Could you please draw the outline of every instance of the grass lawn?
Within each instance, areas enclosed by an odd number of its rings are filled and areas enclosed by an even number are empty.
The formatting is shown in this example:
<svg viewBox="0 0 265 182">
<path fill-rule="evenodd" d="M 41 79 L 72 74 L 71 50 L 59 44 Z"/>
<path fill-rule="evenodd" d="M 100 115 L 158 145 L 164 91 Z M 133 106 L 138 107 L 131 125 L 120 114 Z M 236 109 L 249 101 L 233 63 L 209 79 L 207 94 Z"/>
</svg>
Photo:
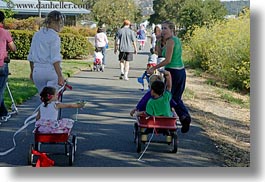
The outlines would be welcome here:
<svg viewBox="0 0 265 182">
<path fill-rule="evenodd" d="M 35 86 L 31 80 L 29 79 L 30 69 L 29 62 L 26 60 L 11 60 L 11 62 L 9 65 L 9 71 L 11 74 L 8 79 L 9 86 L 16 104 L 20 104 L 29 99 L 36 94 L 37 94 L 37 90 Z M 91 61 L 83 60 L 64 60 L 62 63 L 62 67 L 64 78 L 65 76 L 66 79 L 68 74 L 72 75 L 78 72 L 82 69 L 87 68 L 92 62 L 92 58 Z M 12 104 L 11 99 L 8 93 L 8 91 L 6 88 L 4 97 L 5 101 L 5 105 L 9 110 L 11 105 Z"/>
</svg>

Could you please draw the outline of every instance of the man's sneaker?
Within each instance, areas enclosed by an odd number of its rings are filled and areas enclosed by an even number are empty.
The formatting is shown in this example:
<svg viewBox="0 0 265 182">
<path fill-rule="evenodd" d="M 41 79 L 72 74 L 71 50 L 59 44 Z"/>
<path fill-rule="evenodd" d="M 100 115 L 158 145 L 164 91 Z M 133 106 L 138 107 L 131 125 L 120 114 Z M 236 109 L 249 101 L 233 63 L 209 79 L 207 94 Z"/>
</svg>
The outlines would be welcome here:
<svg viewBox="0 0 265 182">
<path fill-rule="evenodd" d="M 2 122 L 7 122 L 10 117 L 11 119 L 11 115 L 9 114 L 5 115 L 7 116 L 2 116 L 1 119 Z"/>
<path fill-rule="evenodd" d="M 124 80 L 128 81 L 130 79 L 127 77 L 125 77 Z"/>
<path fill-rule="evenodd" d="M 180 121 L 182 125 L 181 132 L 183 133 L 187 133 L 189 130 L 191 121 L 191 117 L 189 116 L 182 116 L 180 119 Z"/>
<path fill-rule="evenodd" d="M 123 79 L 124 74 L 121 74 L 119 78 L 119 79 Z"/>
</svg>

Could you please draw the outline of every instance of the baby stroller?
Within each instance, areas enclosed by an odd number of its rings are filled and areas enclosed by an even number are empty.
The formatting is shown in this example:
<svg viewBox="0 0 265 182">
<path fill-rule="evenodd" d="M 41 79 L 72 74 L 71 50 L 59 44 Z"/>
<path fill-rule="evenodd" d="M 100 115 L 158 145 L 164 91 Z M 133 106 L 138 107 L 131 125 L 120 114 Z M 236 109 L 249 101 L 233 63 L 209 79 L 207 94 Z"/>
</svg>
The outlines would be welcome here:
<svg viewBox="0 0 265 182">
<path fill-rule="evenodd" d="M 94 55 L 93 70 L 96 71 L 102 71 L 103 73 L 104 69 L 104 66 L 102 62 L 103 58 L 102 49 L 98 47 L 95 49 Z"/>
<path fill-rule="evenodd" d="M 9 85 L 7 81 L 6 83 L 6 87 L 7 89 L 12 103 L 11 108 L 11 112 L 8 112 L 8 115 L 0 118 L 0 119 L 1 120 L 0 125 L 1 123 L 2 122 L 7 122 L 10 117 L 14 114 L 17 114 L 18 112 L 18 110 L 15 103 L 13 96 L 9 87 Z"/>
<path fill-rule="evenodd" d="M 11 108 L 11 112 L 8 113 L 12 115 L 14 114 L 17 114 L 18 113 L 18 109 L 17 108 L 13 97 L 10 89 L 9 86 L 8 82 L 6 82 L 6 87 L 7 89 L 12 102 Z"/>
<path fill-rule="evenodd" d="M 93 71 L 102 71 L 103 72 L 104 71 L 104 67 L 102 63 L 102 60 L 97 58 L 96 59 L 93 64 Z"/>
</svg>

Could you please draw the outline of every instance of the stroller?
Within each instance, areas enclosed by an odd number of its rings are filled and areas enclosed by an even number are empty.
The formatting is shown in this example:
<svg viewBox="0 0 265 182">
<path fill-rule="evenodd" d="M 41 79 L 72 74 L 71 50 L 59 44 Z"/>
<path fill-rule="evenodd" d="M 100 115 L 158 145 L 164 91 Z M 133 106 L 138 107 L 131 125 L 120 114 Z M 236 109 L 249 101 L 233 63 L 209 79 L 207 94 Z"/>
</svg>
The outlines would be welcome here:
<svg viewBox="0 0 265 182">
<path fill-rule="evenodd" d="M 11 112 L 8 113 L 12 115 L 14 114 L 17 114 L 18 113 L 18 109 L 17 108 L 13 97 L 10 89 L 9 86 L 8 82 L 6 82 L 6 87 L 7 89 L 12 102 L 11 108 Z"/>
<path fill-rule="evenodd" d="M 104 68 L 102 64 L 102 60 L 97 58 L 96 58 L 93 64 L 93 71 L 102 71 L 103 73 L 104 69 Z"/>
<path fill-rule="evenodd" d="M 10 117 L 14 114 L 17 114 L 18 112 L 18 110 L 15 103 L 13 96 L 9 87 L 9 85 L 7 81 L 6 83 L 6 87 L 7 89 L 12 103 L 11 108 L 11 112 L 8 112 L 8 115 L 4 117 L 1 117 L 0 120 L 1 120 L 0 125 L 1 123 L 2 122 L 7 122 Z"/>
<path fill-rule="evenodd" d="M 96 71 L 102 71 L 103 73 L 104 69 L 104 65 L 102 64 L 103 56 L 101 48 L 96 48 L 94 54 L 93 70 Z"/>
</svg>

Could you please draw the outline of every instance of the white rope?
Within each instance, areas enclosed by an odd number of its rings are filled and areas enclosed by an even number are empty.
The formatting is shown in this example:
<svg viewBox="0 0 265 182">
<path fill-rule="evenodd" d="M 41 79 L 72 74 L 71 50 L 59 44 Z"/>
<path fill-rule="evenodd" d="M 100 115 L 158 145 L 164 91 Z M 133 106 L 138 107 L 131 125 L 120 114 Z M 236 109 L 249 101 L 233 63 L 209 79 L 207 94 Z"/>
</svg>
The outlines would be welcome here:
<svg viewBox="0 0 265 182">
<path fill-rule="evenodd" d="M 153 132 L 149 140 L 147 145 L 146 146 L 144 150 L 138 159 L 138 161 L 142 162 L 146 162 L 142 160 L 141 159 L 145 153 L 148 147 L 151 142 L 152 139 L 154 135 L 154 130 L 156 129 L 153 129 Z"/>
<path fill-rule="evenodd" d="M 24 121 L 24 125 L 15 132 L 13 136 L 13 147 L 12 147 L 9 149 L 5 151 L 1 152 L 0 151 L 0 156 L 6 155 L 15 149 L 16 145 L 15 138 L 16 135 L 26 128 L 31 124 L 35 122 L 36 120 L 37 112 L 35 112 Z"/>
<path fill-rule="evenodd" d="M 155 128 L 153 128 L 153 131 L 151 136 L 149 140 L 147 145 L 146 146 L 144 150 L 138 159 L 138 161 L 142 162 L 146 162 L 142 160 L 141 159 L 145 153 L 148 147 L 151 142 L 152 139 L 154 135 Z M 155 118 L 153 115 L 154 122 L 155 124 Z M 146 117 L 147 120 L 150 116 L 147 116 L 149 117 Z"/>
</svg>

